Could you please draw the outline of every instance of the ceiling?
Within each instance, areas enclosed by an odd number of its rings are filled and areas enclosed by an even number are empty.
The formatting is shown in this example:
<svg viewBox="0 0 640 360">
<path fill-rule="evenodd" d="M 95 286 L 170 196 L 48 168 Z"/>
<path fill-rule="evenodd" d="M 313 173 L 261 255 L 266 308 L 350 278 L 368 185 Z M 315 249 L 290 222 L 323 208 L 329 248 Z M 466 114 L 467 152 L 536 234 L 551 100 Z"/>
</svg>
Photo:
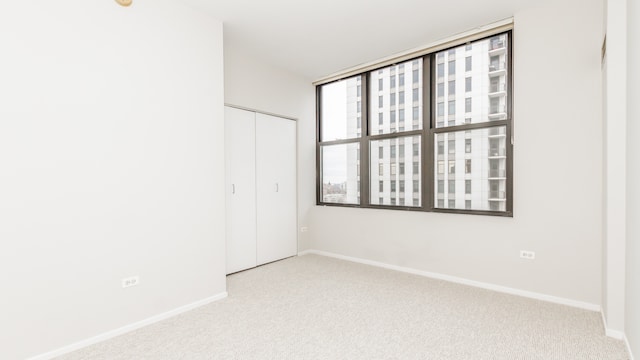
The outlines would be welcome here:
<svg viewBox="0 0 640 360">
<path fill-rule="evenodd" d="M 541 3 L 540 0 L 386 0 L 325 0 L 319 1 L 299 0 L 182 0 L 224 22 L 225 47 L 283 68 L 312 80 L 409 49 L 418 47 L 484 25 L 510 17 L 520 9 Z"/>
</svg>

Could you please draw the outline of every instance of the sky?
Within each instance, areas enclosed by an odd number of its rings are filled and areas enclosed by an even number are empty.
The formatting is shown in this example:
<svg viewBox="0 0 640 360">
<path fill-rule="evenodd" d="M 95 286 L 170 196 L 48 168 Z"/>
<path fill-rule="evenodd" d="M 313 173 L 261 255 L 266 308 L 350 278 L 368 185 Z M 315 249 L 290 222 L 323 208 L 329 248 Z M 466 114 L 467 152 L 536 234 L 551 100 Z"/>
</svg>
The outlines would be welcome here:
<svg viewBox="0 0 640 360">
<path fill-rule="evenodd" d="M 322 140 L 334 140 L 347 138 L 347 128 L 346 124 L 347 114 L 347 81 L 339 81 L 323 86 L 322 91 Z M 323 166 L 322 173 L 324 183 L 339 183 L 346 182 L 347 178 L 347 146 L 359 146 L 357 144 L 325 146 L 322 147 Z"/>
</svg>

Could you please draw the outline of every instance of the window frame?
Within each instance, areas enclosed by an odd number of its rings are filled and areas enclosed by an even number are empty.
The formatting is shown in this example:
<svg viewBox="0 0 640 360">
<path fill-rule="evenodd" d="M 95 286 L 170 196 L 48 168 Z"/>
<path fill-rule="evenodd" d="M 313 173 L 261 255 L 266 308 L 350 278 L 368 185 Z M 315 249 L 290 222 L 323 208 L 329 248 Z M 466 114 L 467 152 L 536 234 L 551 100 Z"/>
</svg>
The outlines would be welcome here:
<svg viewBox="0 0 640 360">
<path fill-rule="evenodd" d="M 464 45 L 465 43 L 456 44 L 448 48 L 437 49 L 431 53 L 402 61 L 402 63 L 422 60 L 422 129 L 382 134 L 371 134 L 370 121 L 378 121 L 370 118 L 370 102 L 378 100 L 370 93 L 370 74 L 390 66 L 386 65 L 340 79 L 316 85 L 316 204 L 320 206 L 330 206 L 417 211 L 426 212 L 513 217 L 513 81 L 513 28 L 476 39 L 471 42 L 478 42 L 502 35 L 507 34 L 506 69 L 506 119 L 473 123 L 467 123 L 437 127 L 438 117 L 437 111 L 438 97 L 437 91 L 438 81 L 438 65 L 448 65 L 448 61 L 438 63 L 436 58 L 438 53 L 443 53 Z M 436 206 L 438 201 L 435 177 L 437 162 L 435 144 L 437 135 L 469 130 L 498 128 L 505 126 L 506 145 L 506 181 L 505 185 L 506 199 L 505 211 L 440 208 Z M 419 179 L 420 183 L 420 206 L 402 205 L 383 205 L 372 202 L 370 187 L 370 141 L 401 138 L 411 138 L 419 135 L 420 141 Z M 360 136 L 355 138 L 329 141 L 322 141 L 321 132 L 322 86 L 335 82 L 360 76 L 361 81 Z M 351 204 L 327 202 L 322 201 L 321 156 L 321 147 L 327 145 L 347 144 L 348 143 L 359 143 L 360 154 L 359 163 L 360 167 L 359 180 L 359 204 Z M 446 66 L 444 70 L 445 80 L 449 74 Z"/>
</svg>

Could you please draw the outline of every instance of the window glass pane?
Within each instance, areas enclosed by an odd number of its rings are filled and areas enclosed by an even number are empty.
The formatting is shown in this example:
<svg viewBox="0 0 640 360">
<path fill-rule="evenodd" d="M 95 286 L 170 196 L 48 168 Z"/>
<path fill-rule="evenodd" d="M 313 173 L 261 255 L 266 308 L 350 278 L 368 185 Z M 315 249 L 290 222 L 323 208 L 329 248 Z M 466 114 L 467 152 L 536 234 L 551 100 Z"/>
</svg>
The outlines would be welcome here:
<svg viewBox="0 0 640 360">
<path fill-rule="evenodd" d="M 330 141 L 334 140 L 354 138 L 359 136 L 358 127 L 357 123 L 361 110 L 358 105 L 362 101 L 361 97 L 358 93 L 361 85 L 361 80 L 360 75 L 340 81 L 327 84 L 321 87 L 321 141 Z"/>
<path fill-rule="evenodd" d="M 507 140 L 505 126 L 499 126 L 472 130 L 452 132 L 435 135 L 434 162 L 438 167 L 438 171 L 434 171 L 434 182 L 437 187 L 433 190 L 438 208 L 446 208 L 480 210 L 506 211 L 507 162 L 506 155 Z M 456 144 L 464 144 L 466 151 L 455 151 Z M 447 168 L 440 171 L 440 164 L 446 164 Z M 439 151 L 446 143 L 447 151 Z"/>
<path fill-rule="evenodd" d="M 441 63 L 437 64 L 437 77 L 441 78 L 444 77 L 444 63 Z"/>
<path fill-rule="evenodd" d="M 359 204 L 359 188 L 358 186 L 360 177 L 359 170 L 359 143 L 348 143 L 350 144 L 328 145 L 321 146 L 321 172 L 322 194 L 322 202 L 333 203 Z"/>
<path fill-rule="evenodd" d="M 370 141 L 370 149 L 382 148 L 385 154 L 390 154 L 381 159 L 377 156 L 372 156 L 370 160 L 370 185 L 370 198 L 373 205 L 392 205 L 404 203 L 407 206 L 420 206 L 420 164 L 421 160 L 420 151 L 420 136 L 408 136 L 389 139 Z M 417 152 L 416 156 L 412 151 L 403 151 L 410 148 L 406 146 L 409 145 Z M 400 200 L 398 199 L 418 199 L 418 202 Z M 411 182 L 412 186 L 405 186 L 405 181 Z"/>
<path fill-rule="evenodd" d="M 507 70 L 508 62 L 508 43 L 507 34 L 500 34 L 487 39 L 474 42 L 472 48 L 466 51 L 465 64 L 465 72 L 455 72 L 455 65 L 453 61 L 448 62 L 447 76 L 435 79 L 437 83 L 436 90 L 436 96 L 437 102 L 451 103 L 457 100 L 461 105 L 465 97 L 471 96 L 471 100 L 465 103 L 465 112 L 460 111 L 456 113 L 454 109 L 449 108 L 447 114 L 436 113 L 436 116 L 447 115 L 447 119 L 437 120 L 436 127 L 459 125 L 467 123 L 479 123 L 507 119 L 507 87 L 509 83 Z M 442 85 L 445 81 L 449 83 L 454 82 L 465 83 L 465 93 L 453 91 L 440 92 Z M 461 50 L 466 44 L 456 49 Z M 448 50 L 439 53 L 445 54 Z"/>
<path fill-rule="evenodd" d="M 372 104 L 371 109 L 372 113 L 380 112 L 382 114 L 377 123 L 373 121 L 370 125 L 371 134 L 386 134 L 395 132 L 417 130 L 422 129 L 422 100 L 419 89 L 422 87 L 422 61 L 417 61 L 413 60 L 404 63 L 384 68 L 370 73 L 371 81 L 370 97 L 379 99 L 376 104 Z M 410 96 L 411 104 L 413 108 L 411 123 L 403 124 L 397 123 L 404 121 L 404 111 L 405 102 L 409 101 L 406 96 Z M 404 89 L 404 86 L 408 86 L 412 90 L 408 94 Z M 381 86 L 388 83 L 391 84 L 389 88 Z M 397 78 L 399 87 L 396 89 L 396 79 Z M 410 76 L 404 76 L 406 71 Z M 389 99 L 387 104 L 383 99 Z"/>
</svg>

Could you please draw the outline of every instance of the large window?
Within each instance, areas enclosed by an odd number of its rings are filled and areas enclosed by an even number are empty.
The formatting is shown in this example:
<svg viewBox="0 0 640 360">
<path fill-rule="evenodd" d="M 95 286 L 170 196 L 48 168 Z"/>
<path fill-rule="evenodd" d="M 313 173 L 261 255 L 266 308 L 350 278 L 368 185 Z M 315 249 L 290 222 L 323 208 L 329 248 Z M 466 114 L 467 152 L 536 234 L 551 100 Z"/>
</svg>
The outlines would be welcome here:
<svg viewBox="0 0 640 360">
<path fill-rule="evenodd" d="M 512 215 L 511 70 L 510 31 L 407 61 L 381 68 L 317 87 L 318 131 L 317 155 L 318 167 L 318 204 L 510 216 Z"/>
</svg>

